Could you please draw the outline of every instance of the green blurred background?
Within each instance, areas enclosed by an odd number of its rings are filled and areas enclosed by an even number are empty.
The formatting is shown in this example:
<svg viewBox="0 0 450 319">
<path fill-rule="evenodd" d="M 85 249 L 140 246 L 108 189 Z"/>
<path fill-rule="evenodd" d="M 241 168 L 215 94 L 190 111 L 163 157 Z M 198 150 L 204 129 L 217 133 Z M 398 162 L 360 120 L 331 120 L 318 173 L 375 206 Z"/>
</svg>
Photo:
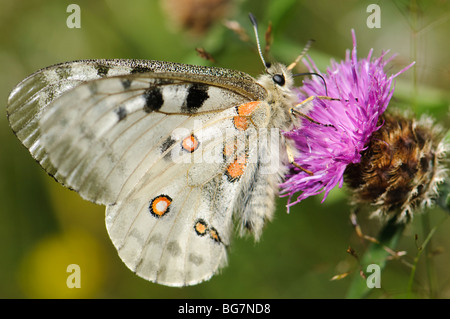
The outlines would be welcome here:
<svg viewBox="0 0 450 319">
<path fill-rule="evenodd" d="M 261 0 L 233 1 L 223 17 L 239 21 L 251 36 L 250 43 L 242 42 L 237 35 L 224 27 L 220 18 L 202 33 L 187 30 L 179 23 L 187 13 L 180 4 L 164 10 L 161 5 L 164 1 L 76 1 L 81 9 L 81 29 L 70 29 L 66 26 L 67 6 L 75 1 L 26 1 L 0 0 L 0 99 L 5 107 L 9 92 L 20 81 L 33 72 L 48 65 L 71 60 L 97 58 L 129 58 L 152 59 L 206 65 L 213 64 L 198 57 L 194 49 L 201 46 L 214 55 L 217 66 L 241 70 L 255 76 L 262 72 L 263 67 L 254 49 L 250 23 L 247 16 L 250 11 L 259 19 L 261 39 L 270 20 L 273 24 L 273 42 L 271 56 L 287 64 L 293 61 L 310 38 L 316 41 L 309 53 L 323 71 L 331 58 L 340 60 L 352 45 L 350 29 L 356 30 L 359 57 L 365 57 L 372 47 L 376 56 L 386 49 L 399 54 L 389 66 L 388 73 L 395 73 L 412 61 L 417 61 L 416 67 L 397 77 L 396 91 L 391 105 L 435 116 L 444 127 L 450 127 L 448 114 L 450 73 L 449 50 L 449 1 L 330 1 Z M 148 282 L 136 276 L 121 262 L 107 234 L 104 223 L 104 207 L 85 202 L 75 193 L 60 186 L 39 167 L 9 129 L 6 116 L 1 116 L 0 125 L 0 298 L 344 298 L 352 280 L 360 280 L 358 261 L 345 252 L 350 245 L 361 256 L 368 244 L 357 238 L 349 221 L 349 209 L 346 189 L 335 189 L 322 205 L 321 196 L 306 200 L 286 213 L 286 199 L 278 199 L 276 217 L 266 228 L 260 242 L 255 244 L 252 238 L 235 238 L 229 252 L 229 265 L 209 281 L 193 287 L 169 288 Z M 417 216 L 401 237 L 397 249 L 408 251 L 402 261 L 389 261 L 381 276 L 382 289 L 372 289 L 368 298 L 396 298 L 405 296 L 423 298 L 450 298 L 450 222 L 443 211 L 437 208 L 422 216 Z M 420 246 L 432 227 L 437 227 L 426 252 L 419 260 L 412 290 L 408 289 L 411 268 Z M 78 264 L 81 268 L 81 288 L 68 289 L 66 285 L 68 264 Z M 367 6 L 374 3 L 381 7 L 381 29 L 367 28 Z M 378 223 L 362 217 L 360 223 L 367 234 L 376 235 Z M 347 272 L 351 274 L 344 279 L 331 281 L 332 276 Z"/>
</svg>

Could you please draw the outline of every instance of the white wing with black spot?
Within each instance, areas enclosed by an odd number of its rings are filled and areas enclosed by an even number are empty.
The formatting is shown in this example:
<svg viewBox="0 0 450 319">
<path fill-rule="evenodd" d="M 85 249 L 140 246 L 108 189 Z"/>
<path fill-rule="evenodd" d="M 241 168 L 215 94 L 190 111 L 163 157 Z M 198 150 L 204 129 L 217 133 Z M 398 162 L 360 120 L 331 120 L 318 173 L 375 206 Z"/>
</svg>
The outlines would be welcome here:
<svg viewBox="0 0 450 319">
<path fill-rule="evenodd" d="M 29 150 L 31 154 L 49 174 L 56 178 L 62 184 L 66 184 L 64 179 L 53 166 L 49 160 L 47 151 L 42 146 L 39 122 L 42 115 L 52 104 L 57 98 L 82 83 L 107 77 L 118 76 L 131 76 L 146 73 L 156 76 L 160 74 L 183 79 L 189 82 L 186 77 L 194 77 L 198 81 L 203 78 L 205 83 L 220 78 L 217 83 L 250 99 L 262 100 L 265 95 L 265 90 L 254 82 L 253 78 L 243 73 L 219 68 L 212 68 L 157 61 L 137 60 L 117 60 L 83 60 L 58 64 L 42 69 L 27 77 L 13 89 L 8 99 L 7 114 L 10 125 L 17 137 Z M 122 83 L 126 87 L 129 80 L 125 77 Z M 119 107 L 118 112 L 122 111 Z"/>
</svg>

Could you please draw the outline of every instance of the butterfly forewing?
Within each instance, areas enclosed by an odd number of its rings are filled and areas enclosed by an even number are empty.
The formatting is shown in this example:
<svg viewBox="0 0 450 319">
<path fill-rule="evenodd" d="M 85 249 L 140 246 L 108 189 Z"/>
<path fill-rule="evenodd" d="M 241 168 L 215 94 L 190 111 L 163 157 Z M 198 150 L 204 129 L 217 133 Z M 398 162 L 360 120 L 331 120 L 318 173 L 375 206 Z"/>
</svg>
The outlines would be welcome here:
<svg viewBox="0 0 450 319">
<path fill-rule="evenodd" d="M 64 184 L 64 178 L 58 175 L 57 171 L 53 166 L 49 160 L 47 151 L 43 147 L 41 141 L 41 135 L 39 125 L 39 120 L 42 114 L 51 103 L 58 97 L 83 82 L 100 78 L 106 75 L 104 70 L 109 70 L 109 74 L 129 74 L 136 63 L 129 62 L 125 63 L 119 63 L 115 60 L 110 61 L 106 60 L 87 60 L 59 64 L 40 70 L 23 80 L 11 93 L 8 100 L 7 111 L 8 117 L 11 127 L 19 139 L 30 151 L 33 156 L 49 174 L 55 177 L 59 181 Z"/>
<path fill-rule="evenodd" d="M 137 60 L 117 60 L 84 60 L 62 63 L 42 69 L 29 76 L 15 87 L 8 98 L 7 113 L 10 125 L 18 138 L 30 151 L 32 155 L 50 175 L 54 176 L 61 184 L 66 184 L 63 176 L 60 176 L 49 160 L 48 152 L 42 147 L 39 120 L 46 109 L 60 96 L 82 83 L 105 77 L 118 76 L 123 76 L 123 85 L 127 86 L 129 82 L 128 78 L 134 74 L 145 73 L 153 74 L 160 73 L 173 77 L 177 76 L 182 80 L 189 82 L 192 76 L 198 81 L 209 82 L 215 82 L 221 86 L 227 88 L 251 99 L 259 100 L 264 98 L 266 91 L 249 76 L 243 73 L 219 68 L 212 68 L 157 61 Z"/>
</svg>

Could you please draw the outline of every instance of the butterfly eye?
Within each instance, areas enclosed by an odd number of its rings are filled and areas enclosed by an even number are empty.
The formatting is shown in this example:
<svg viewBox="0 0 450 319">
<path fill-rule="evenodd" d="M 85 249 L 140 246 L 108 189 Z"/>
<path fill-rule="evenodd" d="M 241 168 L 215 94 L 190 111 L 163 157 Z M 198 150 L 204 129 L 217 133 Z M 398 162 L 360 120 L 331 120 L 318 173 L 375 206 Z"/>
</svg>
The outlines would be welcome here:
<svg viewBox="0 0 450 319">
<path fill-rule="evenodd" d="M 271 67 L 271 63 L 270 62 L 266 62 L 265 65 L 266 68 L 270 68 Z"/>
<path fill-rule="evenodd" d="M 275 74 L 273 77 L 273 81 L 277 84 L 281 86 L 283 86 L 285 83 L 285 77 L 281 74 Z"/>
</svg>

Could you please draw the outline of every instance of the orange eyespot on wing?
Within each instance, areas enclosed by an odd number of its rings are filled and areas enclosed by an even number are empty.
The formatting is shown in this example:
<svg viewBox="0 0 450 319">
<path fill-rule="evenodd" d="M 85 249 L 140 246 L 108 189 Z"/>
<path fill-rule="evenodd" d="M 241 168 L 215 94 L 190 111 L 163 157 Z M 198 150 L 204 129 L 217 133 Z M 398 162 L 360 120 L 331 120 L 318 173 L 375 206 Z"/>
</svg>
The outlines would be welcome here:
<svg viewBox="0 0 450 319">
<path fill-rule="evenodd" d="M 184 150 L 191 153 L 198 149 L 200 143 L 195 135 L 191 134 L 191 135 L 187 137 L 182 141 L 181 145 L 183 149 Z"/>
<path fill-rule="evenodd" d="M 200 236 L 204 236 L 207 233 L 208 227 L 205 221 L 201 219 L 200 219 L 195 223 L 194 228 L 195 232 Z"/>
<path fill-rule="evenodd" d="M 254 102 L 249 102 L 241 105 L 237 107 L 237 111 L 240 116 L 248 116 L 259 106 L 260 102 L 261 101 L 252 101 Z"/>
<path fill-rule="evenodd" d="M 245 131 L 248 127 L 249 123 L 249 121 L 247 117 L 235 116 L 233 120 L 234 121 L 234 125 L 236 128 L 237 129 L 241 131 Z"/>
<path fill-rule="evenodd" d="M 206 235 L 207 234 L 209 234 L 209 237 L 217 243 L 222 243 L 218 231 L 213 227 L 209 227 L 205 220 L 201 219 L 199 219 L 195 222 L 194 227 L 194 229 L 197 235 L 202 237 Z"/>
<path fill-rule="evenodd" d="M 167 195 L 159 195 L 154 198 L 151 201 L 149 206 L 149 210 L 152 215 L 157 218 L 160 218 L 168 213 L 172 202 L 172 199 Z"/>
<path fill-rule="evenodd" d="M 237 106 L 236 109 L 238 115 L 233 118 L 234 125 L 238 130 L 243 131 L 247 129 L 250 123 L 250 121 L 249 117 L 255 109 L 259 106 L 260 102 L 258 101 L 252 101 L 254 102 L 250 102 Z"/>
<path fill-rule="evenodd" d="M 209 230 L 209 234 L 210 236 L 215 242 L 220 243 L 221 241 L 221 240 L 216 229 L 212 228 L 210 229 Z"/>
<path fill-rule="evenodd" d="M 228 166 L 225 172 L 226 176 L 227 176 L 229 181 L 232 182 L 239 180 L 240 177 L 244 174 L 248 159 L 246 155 L 239 155 L 241 156 L 237 156 L 235 160 L 229 165 Z"/>
</svg>

